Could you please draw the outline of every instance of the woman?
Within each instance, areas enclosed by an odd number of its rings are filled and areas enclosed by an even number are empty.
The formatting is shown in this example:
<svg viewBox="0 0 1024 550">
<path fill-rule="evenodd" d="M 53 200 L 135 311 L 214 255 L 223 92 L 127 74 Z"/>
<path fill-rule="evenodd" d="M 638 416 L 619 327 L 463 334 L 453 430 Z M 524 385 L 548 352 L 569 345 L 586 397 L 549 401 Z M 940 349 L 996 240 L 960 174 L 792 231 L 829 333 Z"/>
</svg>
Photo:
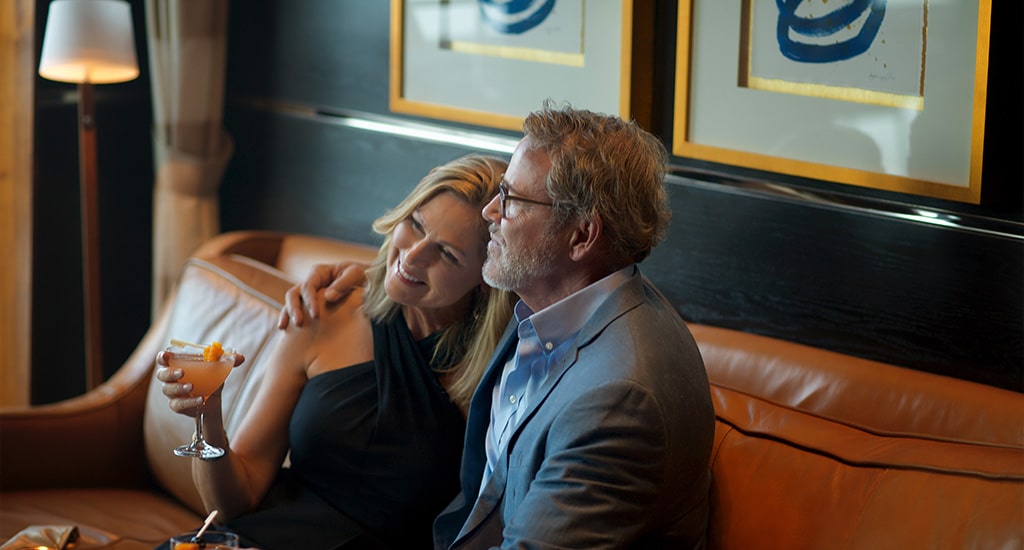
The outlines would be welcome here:
<svg viewBox="0 0 1024 550">
<path fill-rule="evenodd" d="M 302 329 L 287 328 L 268 359 L 268 370 L 253 406 L 230 443 L 224 434 L 219 395 L 211 399 L 205 419 L 207 439 L 228 452 L 218 461 L 193 460 L 193 479 L 208 510 L 217 509 L 227 525 L 248 539 L 245 544 L 266 549 L 295 547 L 299 542 L 303 548 L 430 548 L 432 521 L 459 489 L 458 472 L 468 401 L 511 314 L 512 298 L 507 292 L 489 289 L 480 276 L 489 234 L 479 211 L 497 192 L 505 161 L 472 154 L 433 169 L 398 206 L 374 222 L 373 229 L 386 236 L 375 261 L 366 272 L 367 285 Z M 173 411 L 193 416 L 198 399 L 188 398 L 189 384 L 177 384 L 182 372 L 162 366 L 157 373 Z M 291 468 L 280 468 L 288 452 Z"/>
</svg>

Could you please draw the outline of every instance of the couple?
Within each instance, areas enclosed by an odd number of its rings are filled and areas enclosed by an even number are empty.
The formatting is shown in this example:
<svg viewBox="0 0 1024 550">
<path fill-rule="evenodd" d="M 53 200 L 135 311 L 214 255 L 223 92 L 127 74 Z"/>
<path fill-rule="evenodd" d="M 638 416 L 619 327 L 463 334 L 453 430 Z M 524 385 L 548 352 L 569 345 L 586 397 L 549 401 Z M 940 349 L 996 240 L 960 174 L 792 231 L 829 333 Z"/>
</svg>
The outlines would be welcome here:
<svg viewBox="0 0 1024 550">
<path fill-rule="evenodd" d="M 319 268 L 302 287 L 291 290 L 281 325 L 288 325 L 258 399 L 233 441 L 224 439 L 222 419 L 209 413 L 207 421 L 229 451 L 220 461 L 193 461 L 193 474 L 207 507 L 229 512 L 229 525 L 263 548 L 276 548 L 308 528 L 321 530 L 323 548 L 429 548 L 434 548 L 555 547 L 570 548 L 703 547 L 708 512 L 709 458 L 714 426 L 709 387 L 697 347 L 675 309 L 645 280 L 637 267 L 664 233 L 669 216 L 663 180 L 668 156 L 660 142 L 632 122 L 548 103 L 524 121 L 524 135 L 508 163 L 474 155 L 434 169 L 402 204 L 373 225 L 387 236 L 376 261 L 366 272 L 367 286 L 327 309 L 315 294 L 345 266 Z M 164 366 L 157 373 L 175 411 L 191 415 L 195 408 L 177 374 Z M 344 294 L 353 284 L 341 279 L 331 289 Z M 290 451 L 291 469 L 277 467 Z"/>
</svg>

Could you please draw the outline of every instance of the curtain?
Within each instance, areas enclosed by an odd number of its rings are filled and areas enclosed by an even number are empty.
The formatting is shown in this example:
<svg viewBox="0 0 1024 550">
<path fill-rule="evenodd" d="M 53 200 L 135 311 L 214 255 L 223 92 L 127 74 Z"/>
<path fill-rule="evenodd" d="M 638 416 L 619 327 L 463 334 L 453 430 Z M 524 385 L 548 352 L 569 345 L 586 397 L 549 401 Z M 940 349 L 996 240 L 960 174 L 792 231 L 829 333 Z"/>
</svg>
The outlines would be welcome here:
<svg viewBox="0 0 1024 550">
<path fill-rule="evenodd" d="M 146 18 L 154 118 L 153 135 L 154 161 L 156 176 L 153 201 L 153 273 L 152 316 L 157 315 L 183 264 L 196 247 L 220 231 L 218 190 L 227 164 L 233 152 L 233 141 L 222 126 L 226 56 L 228 0 L 146 0 Z"/>
</svg>

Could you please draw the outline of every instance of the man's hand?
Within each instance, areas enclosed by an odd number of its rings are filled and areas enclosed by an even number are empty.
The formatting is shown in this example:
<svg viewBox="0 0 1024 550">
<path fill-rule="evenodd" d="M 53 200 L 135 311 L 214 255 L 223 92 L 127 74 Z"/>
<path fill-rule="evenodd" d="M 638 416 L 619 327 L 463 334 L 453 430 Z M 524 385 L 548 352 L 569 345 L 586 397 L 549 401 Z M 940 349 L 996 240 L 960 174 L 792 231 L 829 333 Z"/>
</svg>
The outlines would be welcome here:
<svg viewBox="0 0 1024 550">
<path fill-rule="evenodd" d="M 315 266 L 304 281 L 288 290 L 285 297 L 285 304 L 280 313 L 278 327 L 283 330 L 291 324 L 300 327 L 304 326 L 306 313 L 312 319 L 318 319 L 324 307 L 342 300 L 355 288 L 365 284 L 365 272 L 367 265 L 354 262 L 343 262 L 336 264 L 320 264 Z M 327 289 L 321 294 L 321 289 Z"/>
</svg>

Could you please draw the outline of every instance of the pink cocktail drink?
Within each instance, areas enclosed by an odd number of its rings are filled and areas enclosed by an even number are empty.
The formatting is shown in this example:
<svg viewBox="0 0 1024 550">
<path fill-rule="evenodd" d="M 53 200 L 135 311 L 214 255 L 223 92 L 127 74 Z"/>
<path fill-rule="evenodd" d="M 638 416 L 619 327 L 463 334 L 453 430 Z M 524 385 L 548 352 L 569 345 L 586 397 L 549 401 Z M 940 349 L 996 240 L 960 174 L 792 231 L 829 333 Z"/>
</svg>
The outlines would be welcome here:
<svg viewBox="0 0 1024 550">
<path fill-rule="evenodd" d="M 178 383 L 191 384 L 190 397 L 202 397 L 202 402 L 197 408 L 195 419 L 195 431 L 191 443 L 174 448 L 174 454 L 178 456 L 199 458 L 206 460 L 212 460 L 224 455 L 225 450 L 205 442 L 203 431 L 204 410 L 210 396 L 222 385 L 235 365 L 236 355 L 232 349 L 221 349 L 220 344 L 216 342 L 207 347 L 190 344 L 188 349 L 178 346 L 166 347 L 168 368 L 181 370 L 183 375 Z"/>
<path fill-rule="evenodd" d="M 224 382 L 234 366 L 235 354 L 224 353 L 218 361 L 205 361 L 201 353 L 175 353 L 168 361 L 170 369 L 182 369 L 183 377 L 179 382 L 192 384 L 191 397 L 203 397 L 205 401 Z"/>
</svg>

